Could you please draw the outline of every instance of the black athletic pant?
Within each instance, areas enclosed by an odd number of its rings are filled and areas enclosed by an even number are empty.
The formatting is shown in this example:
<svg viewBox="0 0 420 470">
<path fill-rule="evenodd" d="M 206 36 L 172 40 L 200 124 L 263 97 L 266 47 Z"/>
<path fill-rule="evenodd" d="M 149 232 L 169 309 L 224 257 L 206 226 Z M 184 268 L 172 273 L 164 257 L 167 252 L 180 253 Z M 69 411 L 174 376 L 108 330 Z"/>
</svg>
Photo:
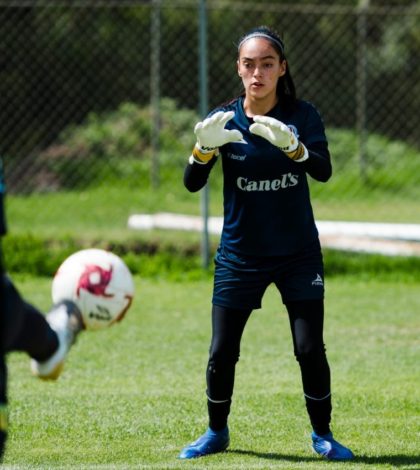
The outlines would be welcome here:
<svg viewBox="0 0 420 470">
<path fill-rule="evenodd" d="M 56 350 L 58 346 L 58 339 L 56 333 L 51 329 L 44 316 L 38 310 L 28 303 L 24 301 L 10 280 L 5 275 L 0 273 L 0 407 L 4 407 L 7 403 L 7 370 L 5 356 L 8 352 L 17 351 L 22 351 L 27 353 L 33 358 L 39 361 L 43 361 L 49 358 Z M 0 463 L 3 454 L 7 433 L 7 428 L 4 415 L 2 416 L 3 411 L 0 410 Z"/>
<path fill-rule="evenodd" d="M 37 309 L 22 298 L 13 284 L 7 276 L 3 275 L 1 280 L 2 284 L 1 293 L 1 321 L 0 342 L 1 352 L 4 354 L 13 351 L 22 351 L 27 353 L 31 357 L 39 361 L 43 361 L 47 359 L 54 353 L 58 346 L 58 339 L 56 334 L 51 328 L 47 322 L 44 315 Z"/>
<path fill-rule="evenodd" d="M 319 434 L 327 434 L 330 430 L 329 425 L 331 416 L 330 371 L 325 352 L 325 348 L 323 340 L 323 319 L 324 315 L 323 300 L 311 300 L 286 303 L 293 340 L 294 353 L 300 367 L 303 387 L 307 409 L 313 429 Z M 212 338 L 206 375 L 209 418 L 209 426 L 214 430 L 221 430 L 227 425 L 234 385 L 235 367 L 240 355 L 240 341 L 251 310 L 232 309 L 214 305 L 212 312 Z"/>
</svg>

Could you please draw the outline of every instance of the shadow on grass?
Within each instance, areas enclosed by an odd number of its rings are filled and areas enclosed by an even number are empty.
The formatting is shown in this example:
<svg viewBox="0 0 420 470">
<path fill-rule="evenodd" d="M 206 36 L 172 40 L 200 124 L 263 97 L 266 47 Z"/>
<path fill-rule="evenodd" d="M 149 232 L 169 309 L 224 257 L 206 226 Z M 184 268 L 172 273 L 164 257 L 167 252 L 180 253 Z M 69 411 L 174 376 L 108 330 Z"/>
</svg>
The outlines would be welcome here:
<svg viewBox="0 0 420 470">
<path fill-rule="evenodd" d="M 395 467 L 404 466 L 404 467 L 420 465 L 420 455 L 406 456 L 408 455 L 395 455 L 373 456 L 368 456 L 358 455 L 350 463 L 360 464 L 361 463 L 368 465 L 377 465 L 382 464 L 387 465 L 391 465 Z M 298 462 L 310 462 L 323 460 L 318 456 L 300 456 L 276 453 L 268 453 L 258 452 L 240 449 L 229 449 L 225 452 L 234 454 L 245 455 L 271 460 Z"/>
<path fill-rule="evenodd" d="M 267 453 L 261 452 L 251 451 L 240 449 L 228 449 L 224 452 L 234 454 L 244 455 L 271 460 L 285 461 L 296 462 L 309 462 L 318 461 L 321 459 L 316 456 L 300 456 L 284 454 L 276 453 Z"/>
</svg>

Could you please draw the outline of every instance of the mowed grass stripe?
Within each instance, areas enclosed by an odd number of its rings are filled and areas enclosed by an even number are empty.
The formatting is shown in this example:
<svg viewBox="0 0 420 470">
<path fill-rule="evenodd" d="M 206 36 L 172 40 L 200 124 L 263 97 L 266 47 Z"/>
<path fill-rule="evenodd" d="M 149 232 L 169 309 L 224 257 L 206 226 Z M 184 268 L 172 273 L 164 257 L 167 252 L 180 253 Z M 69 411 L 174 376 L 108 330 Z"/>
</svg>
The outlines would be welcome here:
<svg viewBox="0 0 420 470">
<path fill-rule="evenodd" d="M 27 356 L 19 353 L 10 355 L 10 437 L 4 464 L 4 468 L 71 468 L 126 469 L 143 468 L 294 469 L 343 468 L 364 469 L 415 468 L 419 463 L 419 391 L 419 325 L 420 295 L 417 284 L 404 281 L 376 281 L 345 276 L 327 279 L 325 338 L 332 372 L 334 409 L 333 428 L 338 439 L 350 446 L 358 457 L 355 462 L 344 464 L 326 463 L 311 453 L 309 438 L 309 425 L 302 396 L 299 370 L 293 355 L 287 315 L 275 289 L 270 287 L 265 296 L 262 309 L 252 315 L 243 338 L 230 423 L 232 437 L 230 450 L 222 454 L 191 462 L 177 461 L 177 455 L 182 447 L 203 432 L 207 424 L 205 396 L 205 370 L 210 334 L 210 311 L 211 281 L 174 282 L 136 278 L 137 297 L 124 322 L 108 330 L 84 333 L 72 350 L 61 378 L 57 383 L 44 383 L 30 376 Z M 15 279 L 22 293 L 43 309 L 48 309 L 50 301 L 50 279 L 20 277 Z"/>
</svg>

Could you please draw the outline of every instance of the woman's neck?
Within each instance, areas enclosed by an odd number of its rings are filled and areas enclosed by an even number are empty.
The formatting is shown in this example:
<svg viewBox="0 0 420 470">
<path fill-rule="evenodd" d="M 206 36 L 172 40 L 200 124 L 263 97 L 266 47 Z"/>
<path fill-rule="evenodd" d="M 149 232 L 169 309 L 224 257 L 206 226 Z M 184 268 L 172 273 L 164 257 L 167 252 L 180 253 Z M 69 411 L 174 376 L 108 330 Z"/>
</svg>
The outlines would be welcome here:
<svg viewBox="0 0 420 470">
<path fill-rule="evenodd" d="M 258 115 L 266 115 L 269 111 L 273 109 L 278 102 L 278 97 L 276 96 L 268 100 L 256 100 L 245 96 L 243 106 L 246 116 L 251 117 Z"/>
</svg>

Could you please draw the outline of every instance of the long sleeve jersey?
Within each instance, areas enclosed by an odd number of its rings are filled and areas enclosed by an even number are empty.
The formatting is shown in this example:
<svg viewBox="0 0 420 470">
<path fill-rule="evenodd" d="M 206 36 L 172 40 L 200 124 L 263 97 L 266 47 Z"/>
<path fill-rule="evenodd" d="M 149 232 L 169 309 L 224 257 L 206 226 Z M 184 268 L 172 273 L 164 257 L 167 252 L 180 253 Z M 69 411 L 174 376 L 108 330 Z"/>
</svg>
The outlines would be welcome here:
<svg viewBox="0 0 420 470">
<path fill-rule="evenodd" d="M 192 163 L 187 165 L 184 175 L 184 183 L 187 189 L 192 192 L 198 191 L 206 184 L 211 170 L 220 158 L 223 170 L 224 221 L 221 239 L 221 245 L 238 254 L 253 256 L 282 256 L 297 253 L 318 238 L 318 234 L 311 205 L 307 174 L 316 180 L 324 182 L 330 178 L 332 171 L 329 151 L 323 123 L 319 114 L 312 104 L 299 100 L 293 112 L 286 114 L 278 104 L 267 115 L 283 122 L 289 126 L 308 150 L 309 158 L 303 162 L 296 162 L 287 157 L 282 151 L 263 138 L 249 132 L 249 127 L 254 121 L 246 116 L 243 106 L 244 97 L 239 97 L 230 103 L 214 110 L 210 115 L 218 111 L 235 111 L 235 116 L 226 125 L 226 129 L 238 129 L 247 143 L 230 143 L 219 147 L 219 156 L 214 158 L 207 164 Z"/>
</svg>

